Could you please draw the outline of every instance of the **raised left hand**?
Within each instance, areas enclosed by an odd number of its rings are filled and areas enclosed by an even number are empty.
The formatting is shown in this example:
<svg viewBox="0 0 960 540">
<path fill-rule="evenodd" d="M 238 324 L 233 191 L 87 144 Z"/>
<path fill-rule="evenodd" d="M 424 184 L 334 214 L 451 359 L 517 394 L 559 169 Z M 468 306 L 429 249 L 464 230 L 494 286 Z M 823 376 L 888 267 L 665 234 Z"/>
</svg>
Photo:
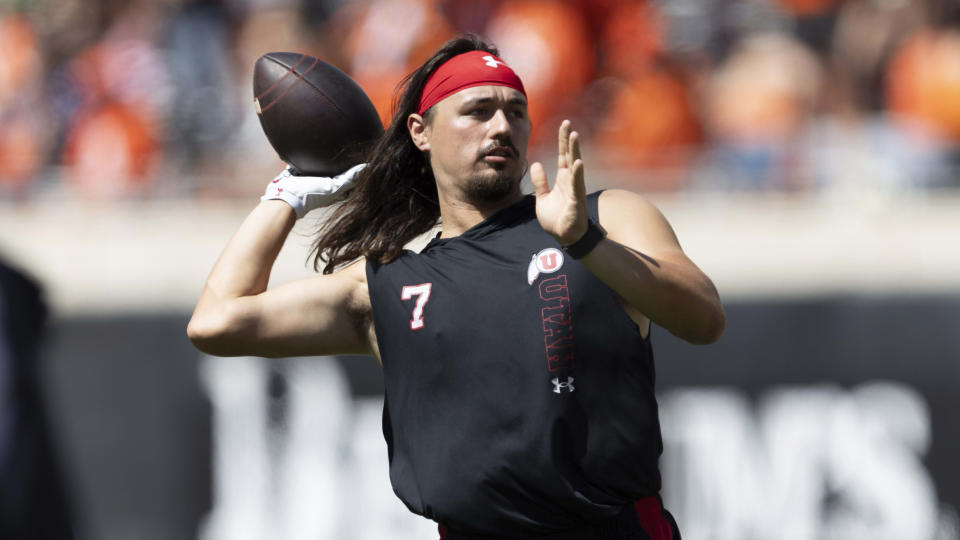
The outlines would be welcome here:
<svg viewBox="0 0 960 540">
<path fill-rule="evenodd" d="M 584 166 L 581 157 L 578 132 L 571 130 L 570 120 L 564 120 L 559 128 L 558 139 L 558 168 L 556 180 L 551 190 L 542 164 L 538 162 L 531 165 L 530 174 L 536 198 L 536 214 L 541 227 L 556 239 L 561 246 L 569 245 L 580 239 L 587 230 L 588 220 L 584 174 Z"/>
</svg>

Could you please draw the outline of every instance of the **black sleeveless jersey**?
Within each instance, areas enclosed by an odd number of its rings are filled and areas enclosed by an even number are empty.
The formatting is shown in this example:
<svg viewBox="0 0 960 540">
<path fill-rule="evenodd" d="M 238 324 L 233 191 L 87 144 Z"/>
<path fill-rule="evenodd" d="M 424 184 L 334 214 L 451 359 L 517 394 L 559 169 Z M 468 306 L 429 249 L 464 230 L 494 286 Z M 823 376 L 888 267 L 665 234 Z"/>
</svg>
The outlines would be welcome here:
<svg viewBox="0 0 960 540">
<path fill-rule="evenodd" d="M 658 460 L 662 447 L 654 390 L 654 370 L 650 343 L 623 310 L 615 293 L 582 265 L 564 254 L 554 239 L 542 230 L 535 216 L 533 196 L 528 196 L 454 238 L 432 240 L 419 254 L 407 251 L 388 265 L 366 265 L 374 321 L 385 378 L 384 433 L 388 447 L 391 481 L 396 493 L 411 510 L 464 533 L 512 537 L 547 534 L 615 516 L 625 504 L 660 491 Z M 597 220 L 597 192 L 588 198 L 590 213 Z"/>
</svg>

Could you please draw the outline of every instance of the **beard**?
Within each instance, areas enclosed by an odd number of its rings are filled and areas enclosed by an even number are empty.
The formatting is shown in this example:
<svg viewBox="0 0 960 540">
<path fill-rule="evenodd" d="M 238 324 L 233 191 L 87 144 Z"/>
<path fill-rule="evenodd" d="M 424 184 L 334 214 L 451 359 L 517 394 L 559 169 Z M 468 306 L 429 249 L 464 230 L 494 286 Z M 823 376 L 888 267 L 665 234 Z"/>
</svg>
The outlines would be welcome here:
<svg viewBox="0 0 960 540">
<path fill-rule="evenodd" d="M 514 171 L 506 169 L 491 169 L 482 174 L 474 176 L 468 180 L 464 193 L 471 202 L 483 204 L 498 202 L 514 193 L 519 187 L 523 174 L 518 174 Z"/>
<path fill-rule="evenodd" d="M 526 161 L 522 160 L 488 166 L 489 168 L 470 178 L 467 183 L 465 193 L 470 201 L 476 203 L 495 203 L 513 194 L 519 187 L 520 182 L 526 171 Z M 510 149 L 515 157 L 519 157 L 519 153 L 511 141 L 506 140 L 496 144 L 489 145 L 480 152 L 480 159 L 497 146 L 504 146 Z"/>
</svg>

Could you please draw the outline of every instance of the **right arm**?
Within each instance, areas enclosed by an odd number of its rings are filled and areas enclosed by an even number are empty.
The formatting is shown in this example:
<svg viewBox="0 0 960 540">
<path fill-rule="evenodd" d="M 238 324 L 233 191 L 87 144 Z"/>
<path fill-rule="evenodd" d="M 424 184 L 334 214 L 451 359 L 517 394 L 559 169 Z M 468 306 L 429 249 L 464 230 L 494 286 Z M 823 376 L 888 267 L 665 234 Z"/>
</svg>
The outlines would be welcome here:
<svg viewBox="0 0 960 540">
<path fill-rule="evenodd" d="M 188 336 L 197 348 L 206 353 L 219 356 L 237 356 L 246 355 L 270 357 L 339 354 L 371 354 L 373 349 L 370 337 L 370 306 L 363 259 L 332 274 L 305 278 L 267 291 L 271 268 L 297 217 L 290 205 L 280 200 L 267 200 L 260 203 L 246 219 L 229 243 L 212 270 L 187 328 Z"/>
</svg>

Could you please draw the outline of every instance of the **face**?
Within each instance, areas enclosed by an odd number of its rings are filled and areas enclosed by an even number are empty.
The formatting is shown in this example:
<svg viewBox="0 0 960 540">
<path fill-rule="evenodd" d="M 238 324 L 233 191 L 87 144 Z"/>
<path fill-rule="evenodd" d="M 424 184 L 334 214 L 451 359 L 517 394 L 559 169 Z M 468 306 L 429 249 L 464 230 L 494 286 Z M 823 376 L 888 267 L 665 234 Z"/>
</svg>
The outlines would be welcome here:
<svg viewBox="0 0 960 540">
<path fill-rule="evenodd" d="M 429 158 L 440 193 L 456 193 L 468 201 L 479 203 L 496 202 L 519 190 L 519 184 L 526 168 L 526 154 L 530 131 L 526 100 L 521 92 L 505 86 L 479 86 L 465 89 L 437 103 L 425 121 L 414 115 L 408 123 L 414 142 L 420 149 L 429 153 Z"/>
</svg>

